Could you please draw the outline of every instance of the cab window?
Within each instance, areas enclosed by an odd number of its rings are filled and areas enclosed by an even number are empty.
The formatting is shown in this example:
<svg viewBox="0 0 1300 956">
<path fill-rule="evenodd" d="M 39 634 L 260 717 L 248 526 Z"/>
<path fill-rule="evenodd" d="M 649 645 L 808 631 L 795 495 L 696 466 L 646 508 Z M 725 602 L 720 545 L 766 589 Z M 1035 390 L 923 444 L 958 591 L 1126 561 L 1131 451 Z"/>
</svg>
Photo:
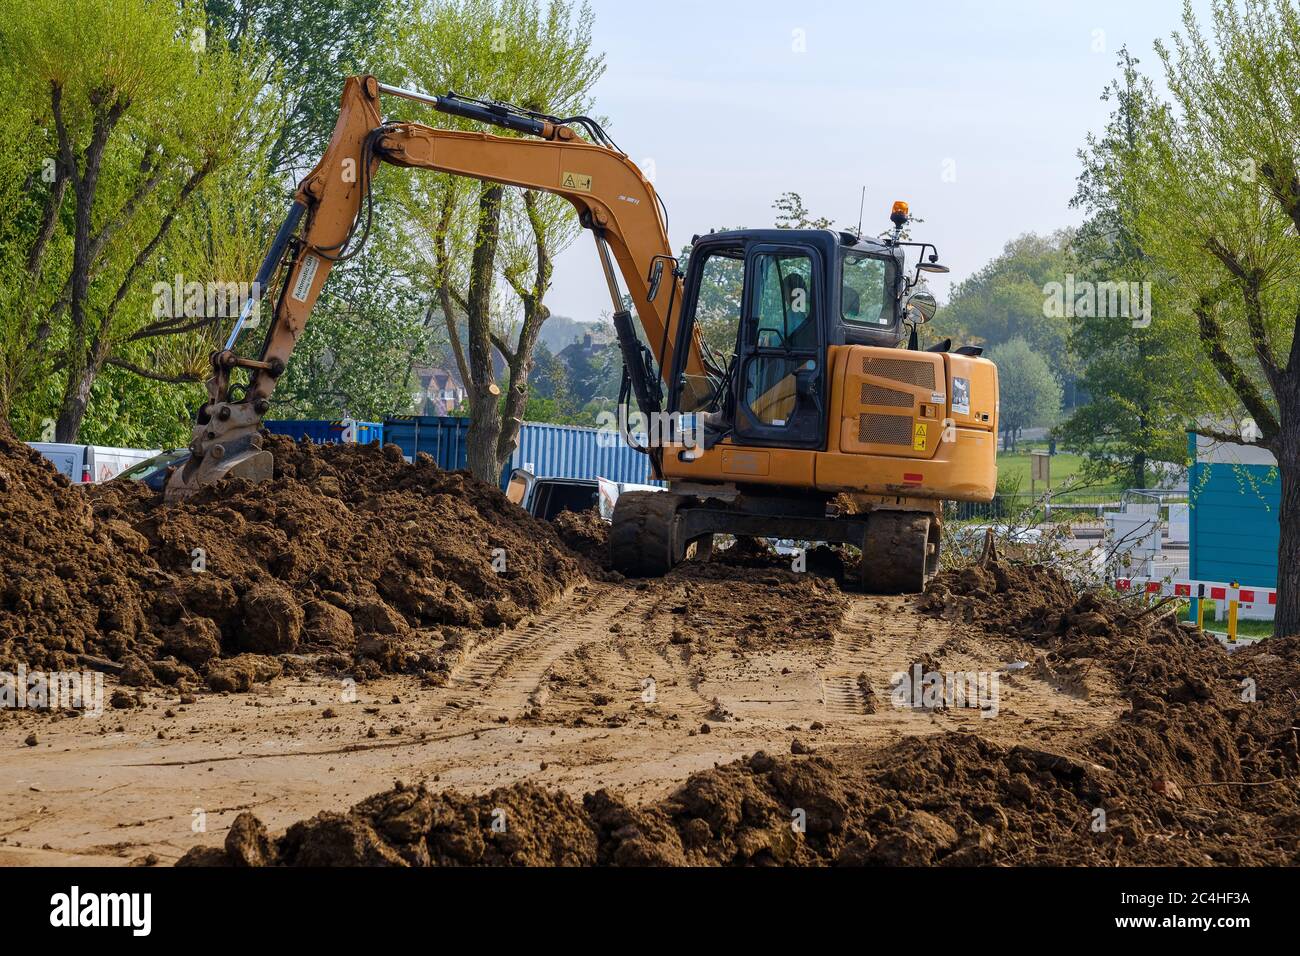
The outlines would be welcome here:
<svg viewBox="0 0 1300 956">
<path fill-rule="evenodd" d="M 705 369 L 685 372 L 679 407 L 682 412 L 719 410 L 724 400 L 729 378 L 735 363 L 741 317 L 744 276 L 744 246 L 709 251 L 701 267 L 694 321 L 694 330 L 704 361 Z"/>
<path fill-rule="evenodd" d="M 875 328 L 886 328 L 893 325 L 894 319 L 889 277 L 893 270 L 887 260 L 850 252 L 843 255 L 842 264 L 841 315 L 844 322 L 851 325 Z"/>
<path fill-rule="evenodd" d="M 760 348 L 796 350 L 816 349 L 818 340 L 815 319 L 815 286 L 812 261 L 808 255 L 801 253 L 762 254 L 756 258 L 754 280 L 756 291 L 754 299 L 754 314 L 756 319 L 755 344 Z"/>
</svg>

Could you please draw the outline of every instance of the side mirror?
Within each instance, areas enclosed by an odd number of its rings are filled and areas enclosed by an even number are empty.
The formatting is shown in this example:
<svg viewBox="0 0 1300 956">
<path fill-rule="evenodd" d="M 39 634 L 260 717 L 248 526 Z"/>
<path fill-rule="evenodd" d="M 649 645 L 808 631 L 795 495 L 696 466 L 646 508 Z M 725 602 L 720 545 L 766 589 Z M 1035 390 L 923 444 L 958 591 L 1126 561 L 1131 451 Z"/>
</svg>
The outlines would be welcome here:
<svg viewBox="0 0 1300 956">
<path fill-rule="evenodd" d="M 649 301 L 654 301 L 658 293 L 662 279 L 664 266 L 663 258 L 656 258 L 651 267 L 647 297 Z"/>
<path fill-rule="evenodd" d="M 507 499 L 515 504 L 526 507 L 526 503 L 535 480 L 535 476 L 527 470 L 522 468 L 517 468 L 512 471 L 507 485 L 506 494 Z"/>
<path fill-rule="evenodd" d="M 916 324 L 922 324 L 933 319 L 938 309 L 938 304 L 936 299 L 928 290 L 920 289 L 911 293 L 904 303 L 904 311 Z"/>
</svg>

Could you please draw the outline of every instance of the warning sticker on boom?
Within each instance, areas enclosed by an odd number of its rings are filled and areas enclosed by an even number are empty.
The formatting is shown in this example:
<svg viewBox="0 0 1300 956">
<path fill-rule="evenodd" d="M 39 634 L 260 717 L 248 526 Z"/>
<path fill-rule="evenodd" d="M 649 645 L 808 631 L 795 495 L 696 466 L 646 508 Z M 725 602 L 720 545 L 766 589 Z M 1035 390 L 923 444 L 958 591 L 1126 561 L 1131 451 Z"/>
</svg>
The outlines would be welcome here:
<svg viewBox="0 0 1300 956">
<path fill-rule="evenodd" d="M 582 174 L 565 171 L 562 175 L 561 184 L 562 188 L 585 192 L 590 192 L 592 188 L 592 176 L 588 174 Z"/>
<path fill-rule="evenodd" d="M 922 451 L 926 450 L 928 431 L 928 424 L 919 422 L 914 425 L 913 442 L 913 450 Z"/>
<path fill-rule="evenodd" d="M 293 299 L 302 302 L 306 302 L 321 260 L 317 257 L 309 254 L 304 257 L 291 293 Z"/>
</svg>

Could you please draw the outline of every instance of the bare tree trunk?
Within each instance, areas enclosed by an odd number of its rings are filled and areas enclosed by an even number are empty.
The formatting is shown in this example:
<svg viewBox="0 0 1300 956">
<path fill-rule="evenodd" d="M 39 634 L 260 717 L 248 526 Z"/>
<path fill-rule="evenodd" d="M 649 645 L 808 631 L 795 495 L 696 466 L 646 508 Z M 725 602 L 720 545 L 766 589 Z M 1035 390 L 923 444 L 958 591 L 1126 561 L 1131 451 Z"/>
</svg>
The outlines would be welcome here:
<svg viewBox="0 0 1300 956">
<path fill-rule="evenodd" d="M 1280 636 L 1300 635 L 1300 432 L 1300 391 L 1293 387 L 1280 395 L 1282 426 L 1275 445 L 1281 480 L 1280 524 L 1277 591 L 1278 601 L 1275 611 L 1275 635 Z"/>
<path fill-rule="evenodd" d="M 1138 452 L 1133 459 L 1133 466 L 1132 477 L 1134 482 L 1133 487 L 1137 489 L 1144 489 L 1146 486 L 1146 475 L 1147 457 L 1144 452 Z"/>
<path fill-rule="evenodd" d="M 475 391 L 470 391 L 470 424 L 467 436 L 467 468 L 474 476 L 489 484 L 495 485 L 499 482 L 501 466 L 497 457 L 497 445 L 501 428 L 501 419 L 497 409 L 496 396 L 488 394 L 477 398 Z"/>
<path fill-rule="evenodd" d="M 470 407 L 470 425 L 467 437 L 468 469 L 474 476 L 494 486 L 500 480 L 497 450 L 501 421 L 497 403 L 500 390 L 496 385 L 492 357 L 492 295 L 504 187 L 498 184 L 485 184 L 480 194 L 477 234 L 470 268 L 469 287 L 466 299 L 468 331 L 468 364 L 472 381 L 466 382 Z"/>
<path fill-rule="evenodd" d="M 538 204 L 537 193 L 525 190 L 522 198 L 534 237 L 535 269 L 530 283 L 525 283 L 516 275 L 506 276 L 524 304 L 524 319 L 514 348 L 497 339 L 497 348 L 507 361 L 509 373 L 507 394 L 501 418 L 501 426 L 496 450 L 498 471 L 503 468 L 517 446 L 529 389 L 528 381 L 533 367 L 533 356 L 542 325 L 551 314 L 543 300 L 550 285 L 553 271 L 553 260 L 547 232 Z"/>
<path fill-rule="evenodd" d="M 88 364 L 76 371 L 70 371 L 55 429 L 55 440 L 61 442 L 75 442 L 82 422 L 87 411 L 93 385 L 99 371 L 98 367 Z"/>
</svg>

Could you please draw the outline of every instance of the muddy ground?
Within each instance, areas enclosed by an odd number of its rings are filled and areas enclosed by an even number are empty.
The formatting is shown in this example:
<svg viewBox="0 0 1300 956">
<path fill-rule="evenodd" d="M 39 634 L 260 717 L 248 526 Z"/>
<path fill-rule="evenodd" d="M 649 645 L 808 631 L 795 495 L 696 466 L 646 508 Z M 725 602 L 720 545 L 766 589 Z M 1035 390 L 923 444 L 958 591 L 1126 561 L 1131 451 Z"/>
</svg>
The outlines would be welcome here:
<svg viewBox="0 0 1300 956">
<path fill-rule="evenodd" d="M 0 783 L 0 863 L 477 864 L 1241 864 L 1298 862 L 1300 641 L 1289 637 L 1229 656 L 1211 639 L 1177 626 L 1164 611 L 1077 594 L 1049 569 L 1000 566 L 945 574 L 923 597 L 873 598 L 848 591 L 833 553 L 795 574 L 780 557 L 748 548 L 682 567 L 662 581 L 624 581 L 601 570 L 600 526 L 579 515 L 551 530 L 508 506 L 496 491 L 422 463 L 410 469 L 373 448 L 323 452 L 286 446 L 277 482 L 162 513 L 139 492 L 101 493 L 80 509 L 78 494 L 0 457 L 0 483 L 33 485 L 58 506 L 20 514 L 7 495 L 5 523 L 35 521 L 41 530 L 0 554 L 27 558 L 33 572 L 8 581 L 0 614 L 9 662 L 107 661 L 109 708 L 101 718 L 0 710 L 0 743 L 9 772 Z M 187 606 L 169 621 L 167 596 L 188 585 L 187 548 L 236 527 L 240 537 L 209 552 L 237 600 Z M 252 594 L 271 582 L 304 610 L 297 645 L 247 650 Z M 44 592 L 31 583 L 60 575 L 41 539 L 76 532 L 104 561 L 132 542 L 147 573 L 77 564 Z M 174 682 L 163 678 L 182 662 L 162 635 L 195 615 L 213 622 L 216 651 Z M 974 700 L 906 699 L 911 677 L 960 672 L 983 676 Z M 525 556 L 519 577 L 502 579 L 481 552 L 494 541 Z M 339 637 L 307 636 L 311 600 L 338 609 Z M 229 687 L 210 677 L 237 659 L 265 661 L 265 670 Z M 142 611 L 130 636 L 119 625 L 133 598 Z M 48 628 L 17 634 L 18 614 Z"/>
</svg>

